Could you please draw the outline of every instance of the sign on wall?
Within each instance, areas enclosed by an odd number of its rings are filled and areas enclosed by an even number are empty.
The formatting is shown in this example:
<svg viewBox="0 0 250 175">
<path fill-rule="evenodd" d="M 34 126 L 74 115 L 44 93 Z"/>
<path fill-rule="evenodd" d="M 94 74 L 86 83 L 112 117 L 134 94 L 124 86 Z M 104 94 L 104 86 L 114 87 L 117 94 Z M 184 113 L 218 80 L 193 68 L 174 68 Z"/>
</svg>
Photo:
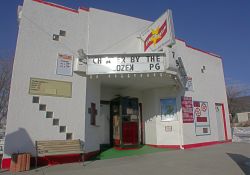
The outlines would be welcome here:
<svg viewBox="0 0 250 175">
<path fill-rule="evenodd" d="M 73 56 L 69 55 L 62 54 L 58 54 L 57 63 L 57 65 L 56 74 L 61 75 L 68 76 L 72 76 L 73 70 Z"/>
<path fill-rule="evenodd" d="M 209 114 L 208 102 L 198 101 L 194 101 L 193 104 L 194 108 L 195 126 L 195 131 L 197 136 L 205 135 L 209 135 L 211 133 L 210 129 L 210 125 Z"/>
<path fill-rule="evenodd" d="M 167 99 L 162 99 L 160 100 L 161 110 L 161 120 L 164 121 L 173 121 L 177 120 L 177 116 L 176 111 L 177 113 L 176 99 L 174 98 L 169 98 Z"/>
<path fill-rule="evenodd" d="M 192 97 L 186 97 L 185 96 L 181 97 L 181 99 L 182 113 L 183 119 L 183 123 L 194 123 L 193 110 L 193 106 Z"/>
<path fill-rule="evenodd" d="M 147 52 L 153 52 L 158 51 L 164 47 L 165 46 L 171 46 L 175 44 L 175 38 L 173 22 L 172 18 L 172 14 L 171 10 L 168 10 L 151 25 L 144 31 L 141 33 L 141 37 L 144 42 L 144 51 Z"/>
<path fill-rule="evenodd" d="M 185 87 L 186 91 L 193 91 L 193 84 L 192 77 L 187 77 L 186 86 Z"/>
<path fill-rule="evenodd" d="M 125 54 L 93 55 L 88 55 L 88 58 L 87 63 L 88 65 L 87 70 L 87 74 L 89 75 L 100 74 L 111 74 L 132 73 L 137 73 L 164 72 L 165 68 L 164 65 L 166 58 L 166 57 L 165 53 L 145 53 L 141 54 Z"/>
<path fill-rule="evenodd" d="M 71 82 L 61 81 L 52 80 L 36 78 L 32 78 L 30 79 L 29 94 L 36 95 L 52 96 L 65 97 L 71 98 L 72 96 L 72 84 Z"/>
</svg>

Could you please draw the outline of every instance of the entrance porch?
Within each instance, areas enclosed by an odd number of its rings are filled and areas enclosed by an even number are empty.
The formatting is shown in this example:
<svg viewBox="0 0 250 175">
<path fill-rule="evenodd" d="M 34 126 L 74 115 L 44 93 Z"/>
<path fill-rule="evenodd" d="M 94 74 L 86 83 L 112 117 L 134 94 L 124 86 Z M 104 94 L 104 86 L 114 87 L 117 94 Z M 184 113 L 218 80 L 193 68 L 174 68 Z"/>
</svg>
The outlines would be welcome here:
<svg viewBox="0 0 250 175">
<path fill-rule="evenodd" d="M 175 76 L 167 73 L 150 73 L 146 74 L 131 74 L 107 75 L 89 76 L 87 82 L 90 90 L 86 94 L 98 97 L 97 108 L 98 114 L 96 119 L 99 132 L 99 144 L 103 144 L 113 146 L 120 148 L 125 148 L 137 147 L 141 144 L 158 145 L 156 144 L 165 142 L 164 144 L 173 142 L 173 137 L 178 143 L 178 136 L 176 140 L 174 133 L 170 133 L 171 137 L 170 139 L 163 139 L 167 136 L 162 136 L 162 129 L 165 130 L 164 122 L 162 124 L 160 100 L 167 98 L 172 98 L 176 99 L 181 90 L 181 86 Z M 178 121 L 174 121 L 172 125 L 179 125 Z M 91 87 L 97 87 L 97 84 L 99 88 L 92 89 Z M 93 134 L 94 130 L 91 128 Z"/>
</svg>

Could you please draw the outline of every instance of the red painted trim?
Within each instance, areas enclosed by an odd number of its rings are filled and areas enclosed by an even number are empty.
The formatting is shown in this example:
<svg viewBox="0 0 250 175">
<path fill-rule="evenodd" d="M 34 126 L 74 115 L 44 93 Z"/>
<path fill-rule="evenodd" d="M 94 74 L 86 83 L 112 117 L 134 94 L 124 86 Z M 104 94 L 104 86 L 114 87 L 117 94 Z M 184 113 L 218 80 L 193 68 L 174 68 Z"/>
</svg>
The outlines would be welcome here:
<svg viewBox="0 0 250 175">
<path fill-rule="evenodd" d="M 1 169 L 8 169 L 9 170 L 10 169 L 11 159 L 12 158 L 3 158 L 1 164 Z"/>
<path fill-rule="evenodd" d="M 225 140 L 227 141 L 228 139 L 227 127 L 226 122 L 226 118 L 225 113 L 224 104 L 221 104 L 222 106 L 223 119 L 224 129 Z"/>
<path fill-rule="evenodd" d="M 211 56 L 216 57 L 222 59 L 222 57 L 216 54 L 202 50 L 194 47 L 187 44 L 186 45 L 186 41 L 182 39 L 178 38 L 175 39 L 183 42 L 184 42 L 187 47 L 200 52 L 207 54 Z"/>
<path fill-rule="evenodd" d="M 98 151 L 88 152 L 89 153 L 84 153 L 84 161 L 89 160 L 94 157 L 98 155 L 100 153 L 99 149 Z"/>
<path fill-rule="evenodd" d="M 145 144 L 152 147 L 161 148 L 165 148 L 176 149 L 180 149 L 180 145 L 157 145 L 149 144 Z"/>
<path fill-rule="evenodd" d="M 187 47 L 197 51 L 202 52 L 209 55 L 216 57 L 221 59 L 221 57 L 217 55 L 203 50 L 196 48 L 193 47 L 189 45 L 186 45 Z"/>
<path fill-rule="evenodd" d="M 87 7 L 83 7 L 83 6 L 78 9 L 83 10 L 89 12 L 91 10 Z"/>
<path fill-rule="evenodd" d="M 186 41 L 182 39 L 176 37 L 175 39 L 183 42 L 186 44 Z"/>
<path fill-rule="evenodd" d="M 119 147 L 115 146 L 114 149 L 119 150 L 136 150 L 141 148 L 139 147 L 135 147 L 127 148 Z"/>
<path fill-rule="evenodd" d="M 38 166 L 45 166 L 49 165 L 50 166 L 60 164 L 70 163 L 74 162 L 78 162 L 83 161 L 82 158 L 83 157 L 79 154 L 70 154 L 66 155 L 55 155 L 50 156 L 38 157 Z M 12 158 L 4 158 L 3 160 L 2 158 L 1 167 L 3 169 L 10 169 L 11 159 Z M 99 151 L 94 151 L 92 152 L 84 153 L 84 161 L 88 160 L 94 157 L 99 154 Z M 35 157 L 32 157 L 31 160 L 31 166 L 35 166 Z"/>
<path fill-rule="evenodd" d="M 232 140 L 229 140 L 225 141 L 221 141 L 223 142 L 219 141 L 206 142 L 191 144 L 183 145 L 184 150 L 185 149 L 188 149 L 200 147 L 213 145 L 218 144 L 222 144 L 232 142 Z"/>
<path fill-rule="evenodd" d="M 76 13 L 78 13 L 78 10 L 77 10 L 70 8 L 60 5 L 49 2 L 42 0 L 34 0 L 32 1 L 47 5 L 53 7 L 65 10 Z"/>
<path fill-rule="evenodd" d="M 185 149 L 188 149 L 200 147 L 213 145 L 218 144 L 220 144 L 229 143 L 233 141 L 230 139 L 228 140 L 220 142 L 222 141 L 218 141 L 206 142 L 191 144 L 183 145 L 184 150 Z M 169 148 L 176 149 L 180 149 L 180 145 L 156 145 L 148 144 L 146 145 L 158 148 Z"/>
</svg>

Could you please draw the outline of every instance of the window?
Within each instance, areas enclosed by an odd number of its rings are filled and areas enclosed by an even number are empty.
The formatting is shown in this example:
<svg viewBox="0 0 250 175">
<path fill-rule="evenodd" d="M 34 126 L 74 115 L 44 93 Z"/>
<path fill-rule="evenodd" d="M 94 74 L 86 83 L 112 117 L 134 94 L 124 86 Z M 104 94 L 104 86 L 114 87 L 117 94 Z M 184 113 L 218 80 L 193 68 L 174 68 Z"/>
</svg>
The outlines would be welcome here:
<svg viewBox="0 0 250 175">
<path fill-rule="evenodd" d="M 59 125 L 59 119 L 53 119 L 53 124 L 54 126 Z"/>
<path fill-rule="evenodd" d="M 32 101 L 32 103 L 39 103 L 39 97 L 35 96 L 33 96 Z"/>
<path fill-rule="evenodd" d="M 59 35 L 62 36 L 66 36 L 66 31 L 62 30 L 60 30 Z"/>
<path fill-rule="evenodd" d="M 66 140 L 72 140 L 72 133 L 66 133 Z"/>
<path fill-rule="evenodd" d="M 59 41 L 59 35 L 53 34 L 53 40 L 58 41 Z"/>
<path fill-rule="evenodd" d="M 61 133 L 67 132 L 66 131 L 66 126 L 60 126 L 59 131 Z"/>
<path fill-rule="evenodd" d="M 46 118 L 52 118 L 53 116 L 53 112 L 51 112 L 47 111 L 46 114 Z"/>
<path fill-rule="evenodd" d="M 46 105 L 44 104 L 40 104 L 39 106 L 39 110 L 42 111 L 46 111 Z"/>
</svg>

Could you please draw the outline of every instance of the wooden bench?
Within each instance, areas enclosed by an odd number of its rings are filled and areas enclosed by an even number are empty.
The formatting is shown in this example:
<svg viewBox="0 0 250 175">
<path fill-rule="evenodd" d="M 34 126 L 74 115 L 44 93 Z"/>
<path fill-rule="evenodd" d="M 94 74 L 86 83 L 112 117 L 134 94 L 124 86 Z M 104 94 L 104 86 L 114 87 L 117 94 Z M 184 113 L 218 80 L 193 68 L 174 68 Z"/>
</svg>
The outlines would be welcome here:
<svg viewBox="0 0 250 175">
<path fill-rule="evenodd" d="M 84 152 L 83 150 L 83 146 L 80 140 L 79 139 L 77 140 L 50 140 L 40 141 L 36 141 L 36 168 L 37 166 L 37 158 L 40 157 L 46 156 L 61 155 L 76 154 L 80 154 L 81 156 L 82 162 L 83 160 L 82 156 Z"/>
</svg>

